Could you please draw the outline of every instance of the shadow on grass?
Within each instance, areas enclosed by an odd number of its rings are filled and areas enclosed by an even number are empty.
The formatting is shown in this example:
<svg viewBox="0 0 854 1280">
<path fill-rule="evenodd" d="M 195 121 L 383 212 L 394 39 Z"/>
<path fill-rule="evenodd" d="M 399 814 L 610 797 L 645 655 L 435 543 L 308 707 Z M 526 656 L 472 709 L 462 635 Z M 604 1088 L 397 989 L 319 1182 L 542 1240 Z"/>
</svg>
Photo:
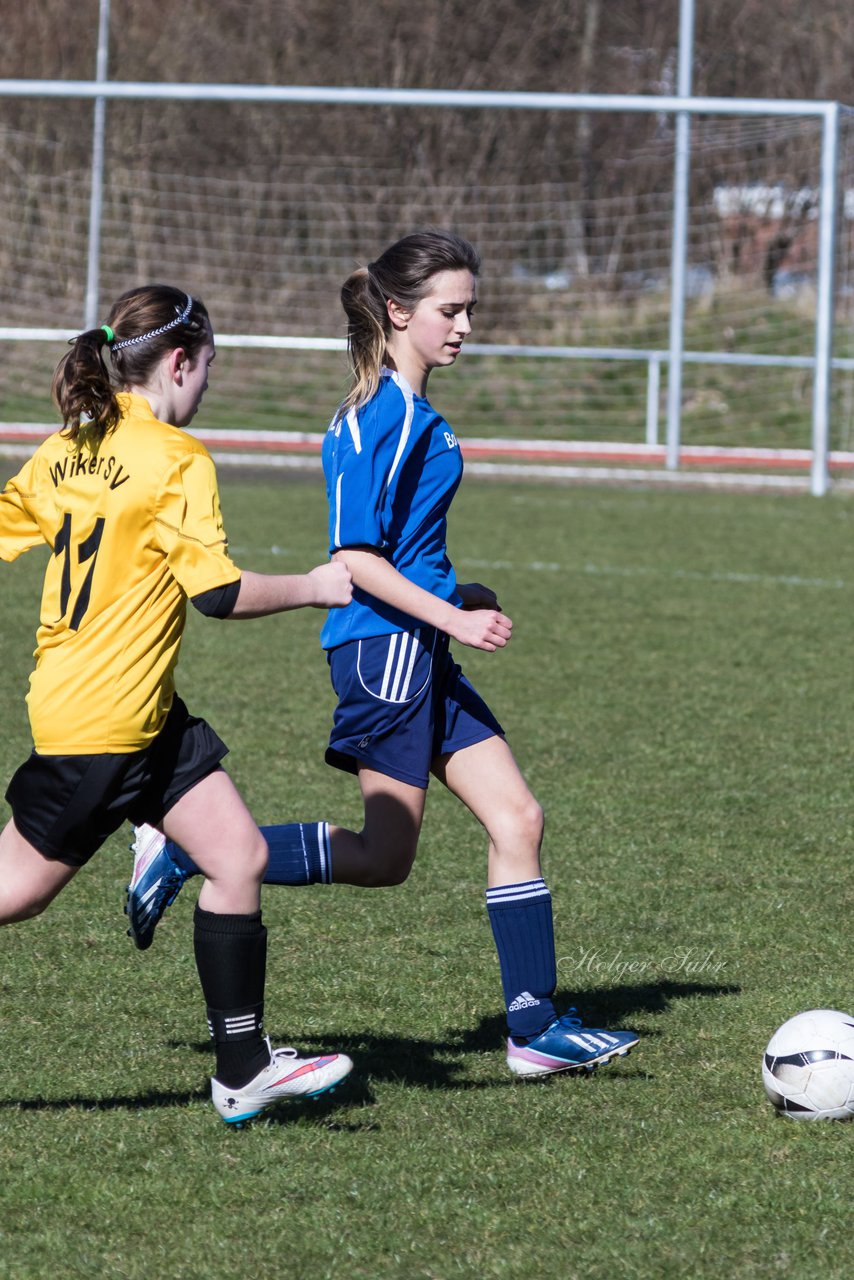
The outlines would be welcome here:
<svg viewBox="0 0 854 1280">
<path fill-rule="evenodd" d="M 466 1078 L 466 1054 L 490 1052 L 500 1054 L 506 1032 L 504 1013 L 484 1016 L 475 1027 L 449 1029 L 445 1038 L 436 1040 L 365 1033 L 300 1037 L 301 1046 L 327 1052 L 330 1045 L 354 1058 L 355 1070 L 338 1091 L 317 1099 L 295 1099 L 270 1110 L 261 1122 L 273 1125 L 287 1125 L 310 1120 L 334 1131 L 365 1132 L 379 1127 L 372 1121 L 336 1122 L 330 1118 L 343 1107 L 372 1107 L 377 1102 L 370 1083 L 401 1083 L 409 1087 L 460 1092 L 492 1089 L 499 1083 L 513 1083 L 508 1075 L 477 1081 Z M 739 985 L 665 980 L 636 986 L 595 987 L 556 994 L 556 1004 L 560 1010 L 574 1004 L 583 1011 L 585 1024 L 615 1028 L 640 1016 L 666 1012 L 674 1000 L 699 997 L 718 998 L 740 993 Z M 195 1091 L 148 1091 L 137 1094 L 100 1097 L 73 1095 L 50 1099 L 40 1098 L 0 1100 L 0 1108 L 27 1111 L 102 1110 L 140 1110 L 186 1106 L 209 1098 L 207 1089 Z M 170 1048 L 186 1049 L 211 1058 L 210 1041 L 170 1042 Z M 645 1031 L 641 1039 L 664 1034 L 661 1030 Z M 642 1070 L 629 1073 L 632 1078 L 646 1075 Z"/>
<path fill-rule="evenodd" d="M 364 1090 L 364 1096 L 355 1100 L 364 1104 L 374 1101 L 364 1080 L 402 1083 L 412 1087 L 436 1090 L 471 1091 L 495 1088 L 496 1083 L 512 1083 L 503 1065 L 503 1048 L 506 1031 L 504 1012 L 484 1016 L 475 1027 L 448 1029 L 445 1039 L 436 1040 L 378 1036 L 367 1033 L 349 1036 L 329 1033 L 321 1037 L 301 1037 L 299 1041 L 317 1052 L 332 1045 L 353 1057 L 356 1067 L 347 1091 L 352 1095 Z M 717 998 L 740 993 L 739 985 L 663 979 L 639 985 L 605 986 L 557 993 L 555 1001 L 559 1011 L 575 1005 L 582 1011 L 586 1025 L 607 1027 L 631 1026 L 634 1018 L 665 1012 L 675 1000 L 700 997 Z M 496 1055 L 496 1078 L 475 1081 L 468 1077 L 466 1055 L 472 1053 L 492 1053 Z M 659 1030 L 644 1030 L 641 1039 L 649 1038 L 666 1034 Z M 627 1073 L 636 1078 L 645 1074 L 642 1069 Z M 209 1045 L 190 1046 L 209 1052 Z"/>
<path fill-rule="evenodd" d="M 359 1105 L 372 1104 L 375 1099 L 367 1082 L 397 1082 L 416 1088 L 462 1090 L 477 1090 L 492 1087 L 489 1081 L 479 1082 L 467 1079 L 465 1057 L 456 1032 L 449 1033 L 448 1038 L 432 1040 L 423 1038 L 373 1034 L 369 1032 L 343 1034 L 330 1031 L 315 1036 L 299 1035 L 298 1042 L 301 1052 L 317 1053 L 330 1051 L 330 1047 L 351 1057 L 355 1064 L 353 1073 L 342 1088 L 346 1088 L 348 1100 Z M 205 1055 L 211 1054 L 210 1042 L 196 1041 L 188 1043 L 173 1042 L 171 1047 L 188 1049 Z M 498 1050 L 502 1042 L 500 1033 L 490 1047 Z M 283 1042 L 282 1038 L 272 1033 L 271 1038 L 274 1044 Z"/>
<path fill-rule="evenodd" d="M 209 1090 L 205 1088 L 195 1091 L 170 1091 L 150 1090 L 134 1094 L 106 1096 L 101 1097 L 78 1095 L 49 1098 L 40 1097 L 0 1100 L 0 1110 L 14 1110 L 24 1112 L 62 1112 L 75 1109 L 88 1112 L 167 1110 L 204 1102 L 210 1104 Z M 308 1119 L 334 1131 L 365 1132 L 379 1127 L 371 1121 L 346 1123 L 330 1121 L 329 1116 L 343 1107 L 374 1102 L 374 1098 L 354 1097 L 347 1081 L 334 1096 L 330 1094 L 317 1099 L 294 1099 L 272 1109 L 261 1118 L 260 1122 L 287 1126 Z"/>
<path fill-rule="evenodd" d="M 0 1110 L 39 1111 L 65 1111 L 74 1108 L 87 1111 L 138 1110 L 186 1106 L 207 1096 L 201 1091 L 169 1091 L 149 1090 L 135 1094 L 96 1097 L 78 1094 L 51 1098 L 38 1097 L 0 1100 Z"/>
<path fill-rule="evenodd" d="M 666 1012 L 673 1000 L 699 997 L 718 998 L 739 993 L 741 988 L 734 984 L 715 984 L 687 981 L 663 980 L 635 986 L 626 985 L 557 991 L 554 1001 L 559 1011 L 574 1007 L 578 1008 L 587 1026 L 615 1029 L 632 1026 L 633 1019 L 645 1014 Z M 503 1013 L 484 1017 L 475 1028 L 456 1031 L 459 1047 L 466 1052 L 483 1052 L 494 1046 L 506 1032 Z M 641 1049 L 644 1039 L 662 1035 L 662 1030 L 644 1030 L 641 1037 Z"/>
</svg>

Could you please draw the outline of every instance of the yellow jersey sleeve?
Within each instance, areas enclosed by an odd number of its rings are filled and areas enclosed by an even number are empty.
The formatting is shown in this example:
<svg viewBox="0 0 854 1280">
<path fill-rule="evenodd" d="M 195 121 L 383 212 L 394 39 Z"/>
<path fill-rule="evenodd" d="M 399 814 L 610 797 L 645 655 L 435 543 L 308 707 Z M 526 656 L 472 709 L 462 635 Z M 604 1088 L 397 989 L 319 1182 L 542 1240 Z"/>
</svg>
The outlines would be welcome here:
<svg viewBox="0 0 854 1280">
<path fill-rule="evenodd" d="M 37 464 L 35 458 L 31 458 L 18 475 L 9 481 L 0 496 L 0 559 L 12 561 L 25 551 L 48 540 L 37 518 L 35 498 L 37 487 L 37 481 L 34 473 Z"/>
<path fill-rule="evenodd" d="M 239 580 L 240 571 L 229 558 L 213 461 L 206 452 L 193 452 L 180 457 L 167 472 L 157 498 L 155 517 L 156 535 L 172 574 L 188 597 Z"/>
</svg>

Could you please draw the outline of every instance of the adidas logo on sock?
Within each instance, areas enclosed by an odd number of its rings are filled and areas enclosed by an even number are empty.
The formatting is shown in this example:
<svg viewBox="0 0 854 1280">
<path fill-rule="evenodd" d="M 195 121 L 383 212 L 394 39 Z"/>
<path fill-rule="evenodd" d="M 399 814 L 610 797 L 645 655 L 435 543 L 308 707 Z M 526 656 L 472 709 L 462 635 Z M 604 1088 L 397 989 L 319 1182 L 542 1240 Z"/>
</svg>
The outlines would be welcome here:
<svg viewBox="0 0 854 1280">
<path fill-rule="evenodd" d="M 508 1011 L 512 1013 L 526 1008 L 538 1006 L 541 1000 L 536 999 L 530 992 L 524 991 L 510 1004 Z"/>
</svg>

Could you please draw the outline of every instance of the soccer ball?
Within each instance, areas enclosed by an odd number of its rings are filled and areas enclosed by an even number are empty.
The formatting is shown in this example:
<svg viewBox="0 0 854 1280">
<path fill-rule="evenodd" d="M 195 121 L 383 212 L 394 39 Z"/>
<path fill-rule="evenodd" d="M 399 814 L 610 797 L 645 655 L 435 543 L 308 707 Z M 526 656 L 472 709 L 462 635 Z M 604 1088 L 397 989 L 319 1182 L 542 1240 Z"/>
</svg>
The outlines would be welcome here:
<svg viewBox="0 0 854 1280">
<path fill-rule="evenodd" d="M 854 1017 L 838 1011 L 819 1009 L 800 1013 L 782 1024 L 771 1038 L 765 1051 L 762 1066 L 763 1083 L 768 1098 L 778 1111 L 794 1119 L 854 1119 Z"/>
</svg>

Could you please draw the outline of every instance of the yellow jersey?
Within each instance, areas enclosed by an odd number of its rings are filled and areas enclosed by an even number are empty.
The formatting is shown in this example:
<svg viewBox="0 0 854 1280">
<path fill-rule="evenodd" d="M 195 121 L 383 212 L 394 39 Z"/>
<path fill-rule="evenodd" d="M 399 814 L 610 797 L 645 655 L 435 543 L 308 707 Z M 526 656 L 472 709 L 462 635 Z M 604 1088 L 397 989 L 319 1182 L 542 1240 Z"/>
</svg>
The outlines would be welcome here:
<svg viewBox="0 0 854 1280">
<path fill-rule="evenodd" d="M 41 754 L 127 753 L 147 746 L 161 730 L 174 696 L 174 673 L 185 623 L 187 598 L 238 581 L 241 572 L 228 556 L 213 462 L 204 445 L 183 431 L 156 419 L 145 397 L 123 393 L 118 396 L 122 417 L 96 450 L 84 435 L 74 443 L 58 432 L 47 439 L 0 495 L 0 559 L 12 560 L 29 548 L 45 542 L 54 550 L 45 575 L 33 671 L 27 701 L 35 748 Z"/>
</svg>

